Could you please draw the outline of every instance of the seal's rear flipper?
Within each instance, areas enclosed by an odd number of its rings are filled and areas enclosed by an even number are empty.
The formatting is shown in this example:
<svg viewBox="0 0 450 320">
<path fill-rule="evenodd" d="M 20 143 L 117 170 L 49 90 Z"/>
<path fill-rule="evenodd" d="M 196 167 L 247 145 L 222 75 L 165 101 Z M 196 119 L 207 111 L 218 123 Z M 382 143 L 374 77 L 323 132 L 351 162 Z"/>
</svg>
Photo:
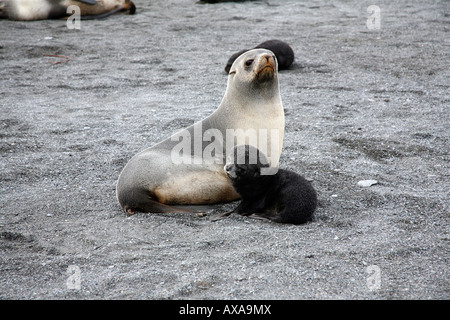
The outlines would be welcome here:
<svg viewBox="0 0 450 320">
<path fill-rule="evenodd" d="M 218 205 L 170 205 L 164 204 L 146 197 L 145 200 L 143 199 L 134 205 L 132 206 L 124 206 L 124 210 L 128 215 L 132 215 L 137 212 L 156 213 L 202 213 L 202 215 L 197 215 L 200 217 L 206 215 L 205 213 L 217 210 Z"/>
<path fill-rule="evenodd" d="M 125 205 L 124 210 L 129 216 L 133 215 L 137 212 L 154 213 L 176 213 L 174 212 L 180 213 L 184 212 L 185 213 L 193 213 L 193 211 L 189 211 L 185 209 L 181 208 L 178 208 L 163 204 L 153 200 L 149 200 L 145 202 L 142 202 L 134 206 L 126 206 Z"/>
<path fill-rule="evenodd" d="M 164 204 L 158 201 L 158 198 L 153 195 L 144 189 L 129 189 L 125 192 L 121 193 L 118 197 L 119 203 L 123 209 L 128 215 L 132 215 L 137 212 L 156 213 L 162 213 L 185 212 L 192 212 L 186 210 L 182 208 L 176 208 L 169 205 Z"/>
<path fill-rule="evenodd" d="M 123 8 L 119 7 L 115 9 L 112 9 L 114 10 L 102 14 L 96 15 L 83 15 L 81 16 L 81 20 L 90 20 L 99 19 L 103 19 L 122 10 L 122 9 Z"/>
<path fill-rule="evenodd" d="M 87 4 L 92 5 L 98 4 L 97 3 L 97 1 L 95 0 L 76 0 L 76 1 Z"/>
</svg>

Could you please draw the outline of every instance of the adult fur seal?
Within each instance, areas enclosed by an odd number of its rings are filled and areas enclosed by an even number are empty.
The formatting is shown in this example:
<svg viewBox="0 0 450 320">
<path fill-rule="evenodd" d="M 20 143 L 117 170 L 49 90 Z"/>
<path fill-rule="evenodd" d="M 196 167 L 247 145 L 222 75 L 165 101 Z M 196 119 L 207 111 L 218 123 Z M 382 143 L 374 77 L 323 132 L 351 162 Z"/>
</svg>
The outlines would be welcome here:
<svg viewBox="0 0 450 320">
<path fill-rule="evenodd" d="M 294 59 L 294 52 L 290 46 L 286 43 L 280 40 L 273 39 L 261 43 L 254 48 L 261 48 L 266 49 L 272 51 L 275 55 L 277 59 L 278 63 L 278 69 L 281 70 L 287 69 L 293 63 Z M 229 73 L 231 66 L 237 57 L 249 49 L 244 49 L 232 55 L 229 59 L 227 63 L 225 68 L 225 72 Z"/>
<path fill-rule="evenodd" d="M 129 11 L 130 14 L 134 14 L 136 10 L 134 3 L 130 0 L 0 0 L 0 18 L 7 18 L 11 20 L 19 20 L 26 21 L 48 19 L 56 19 L 70 16 L 72 13 L 67 13 L 67 8 L 72 5 L 77 5 L 80 9 L 80 14 L 82 19 L 88 19 L 103 18 L 120 11 Z"/>
<path fill-rule="evenodd" d="M 152 147 L 148 148 L 132 157 L 120 174 L 117 185 L 117 197 L 120 204 L 127 213 L 132 214 L 136 211 L 151 212 L 168 212 L 179 211 L 168 205 L 189 205 L 212 204 L 236 200 L 240 197 L 234 190 L 223 169 L 227 150 L 238 144 L 265 145 L 272 165 L 278 166 L 283 141 L 285 120 L 278 82 L 276 58 L 271 51 L 259 49 L 246 52 L 233 63 L 228 79 L 226 91 L 219 107 L 211 115 Z"/>
<path fill-rule="evenodd" d="M 233 213 L 251 217 L 268 219 L 272 221 L 282 223 L 301 224 L 312 220 L 313 214 L 317 205 L 317 196 L 315 191 L 310 182 L 301 176 L 294 172 L 282 169 L 270 168 L 265 155 L 254 147 L 246 145 L 247 146 L 236 146 L 233 158 L 235 160 L 227 163 L 224 168 L 234 188 L 241 197 L 242 201 L 236 209 L 230 212 L 217 216 L 212 220 L 219 220 Z"/>
</svg>

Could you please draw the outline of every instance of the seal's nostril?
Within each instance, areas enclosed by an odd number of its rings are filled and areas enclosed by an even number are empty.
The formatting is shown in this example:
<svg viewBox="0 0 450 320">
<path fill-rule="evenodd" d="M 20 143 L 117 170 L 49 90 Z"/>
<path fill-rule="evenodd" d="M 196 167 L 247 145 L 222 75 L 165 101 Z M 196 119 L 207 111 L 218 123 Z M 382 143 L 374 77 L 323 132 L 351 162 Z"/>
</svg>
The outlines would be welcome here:
<svg viewBox="0 0 450 320">
<path fill-rule="evenodd" d="M 268 54 L 264 55 L 264 59 L 265 57 L 268 62 L 272 56 Z"/>
</svg>

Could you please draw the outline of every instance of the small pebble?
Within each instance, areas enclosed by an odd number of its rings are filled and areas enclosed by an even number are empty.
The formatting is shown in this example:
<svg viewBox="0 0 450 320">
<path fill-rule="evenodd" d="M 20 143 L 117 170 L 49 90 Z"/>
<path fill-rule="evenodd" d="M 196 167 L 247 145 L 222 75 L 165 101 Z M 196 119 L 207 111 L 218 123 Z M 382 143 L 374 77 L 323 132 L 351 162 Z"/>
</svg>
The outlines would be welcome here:
<svg viewBox="0 0 450 320">
<path fill-rule="evenodd" d="M 358 186 L 365 187 L 369 187 L 373 185 L 379 183 L 375 180 L 362 180 L 357 182 Z"/>
</svg>

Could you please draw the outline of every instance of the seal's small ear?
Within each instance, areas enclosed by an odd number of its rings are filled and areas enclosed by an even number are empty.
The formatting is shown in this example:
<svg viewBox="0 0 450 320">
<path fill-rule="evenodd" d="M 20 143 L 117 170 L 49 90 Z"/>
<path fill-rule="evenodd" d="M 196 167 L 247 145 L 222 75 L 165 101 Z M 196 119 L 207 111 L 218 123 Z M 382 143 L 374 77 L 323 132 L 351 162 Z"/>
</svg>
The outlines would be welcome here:
<svg viewBox="0 0 450 320">
<path fill-rule="evenodd" d="M 229 73 L 229 75 L 236 74 L 236 70 L 231 70 Z"/>
</svg>

